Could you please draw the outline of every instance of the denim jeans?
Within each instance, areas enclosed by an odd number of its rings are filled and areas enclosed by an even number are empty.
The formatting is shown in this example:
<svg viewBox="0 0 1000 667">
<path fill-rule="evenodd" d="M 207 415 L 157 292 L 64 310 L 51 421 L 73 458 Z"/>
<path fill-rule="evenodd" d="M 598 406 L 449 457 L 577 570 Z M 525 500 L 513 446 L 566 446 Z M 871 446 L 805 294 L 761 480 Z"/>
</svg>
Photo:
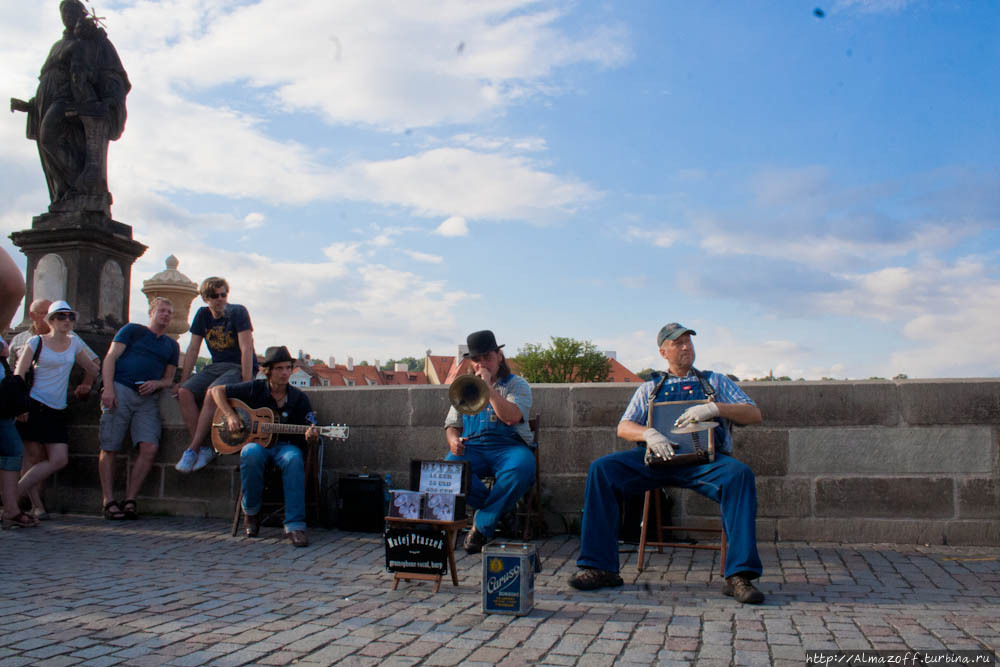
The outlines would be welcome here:
<svg viewBox="0 0 1000 667">
<path fill-rule="evenodd" d="M 762 567 L 757 548 L 755 523 L 757 508 L 755 476 L 747 465 L 730 456 L 719 453 L 711 464 L 650 468 L 644 464 L 645 447 L 639 447 L 601 457 L 592 463 L 588 472 L 582 525 L 581 552 L 576 564 L 618 573 L 620 566 L 617 541 L 619 524 L 619 499 L 625 494 L 637 494 L 666 485 L 688 488 L 721 504 L 723 526 L 728 542 L 725 566 L 725 576 L 746 572 L 754 579 L 762 573 Z"/>
<path fill-rule="evenodd" d="M 274 463 L 281 472 L 284 493 L 285 513 L 284 527 L 286 532 L 305 530 L 305 477 L 303 452 L 296 446 L 286 442 L 279 441 L 267 449 L 256 443 L 249 443 L 241 450 L 241 480 L 243 492 L 243 507 L 245 514 L 256 515 L 261 511 L 264 474 L 267 463 Z"/>
<path fill-rule="evenodd" d="M 456 456 L 449 453 L 445 460 L 470 461 L 470 477 L 467 504 L 477 510 L 474 521 L 476 529 L 487 538 L 492 538 L 499 518 L 506 512 L 511 510 L 534 482 L 536 471 L 534 456 L 530 448 L 525 444 L 492 443 L 483 438 L 466 444 L 464 456 Z M 492 490 L 488 489 L 480 478 L 491 474 L 495 479 Z"/>
</svg>

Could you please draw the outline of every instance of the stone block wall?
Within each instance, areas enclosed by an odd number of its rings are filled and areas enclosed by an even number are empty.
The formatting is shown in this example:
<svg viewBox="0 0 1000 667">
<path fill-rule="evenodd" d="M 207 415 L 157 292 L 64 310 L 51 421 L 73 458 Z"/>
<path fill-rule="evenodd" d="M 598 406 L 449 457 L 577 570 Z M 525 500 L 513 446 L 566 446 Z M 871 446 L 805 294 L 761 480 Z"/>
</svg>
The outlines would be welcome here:
<svg viewBox="0 0 1000 667">
<path fill-rule="evenodd" d="M 749 383 L 742 385 L 763 410 L 764 424 L 734 430 L 735 454 L 756 472 L 758 492 L 758 533 L 761 540 L 814 540 L 864 542 L 1000 545 L 1000 379 Z M 322 423 L 346 423 L 352 428 L 348 441 L 327 443 L 324 467 L 324 487 L 329 505 L 334 505 L 338 477 L 350 473 L 391 474 L 395 486 L 407 487 L 410 458 L 441 458 L 446 452 L 442 424 L 448 406 L 446 388 L 437 386 L 333 388 L 308 390 Z M 588 465 L 597 457 L 631 446 L 615 436 L 617 422 L 636 385 L 624 384 L 533 385 L 534 410 L 541 418 L 539 462 L 549 526 L 557 532 L 579 524 Z M 230 517 L 239 487 L 237 456 L 220 457 L 204 471 L 184 476 L 173 470 L 187 440 L 174 399 L 165 396 L 160 406 L 167 426 L 157 462 L 140 496 L 141 511 L 203 516 Z M 73 407 L 71 462 L 48 491 L 54 509 L 93 512 L 100 507 L 97 473 L 96 399 Z M 718 523 L 718 506 L 694 493 L 674 490 L 676 518 L 709 525 Z M 121 455 L 118 469 L 121 488 L 130 462 Z"/>
</svg>

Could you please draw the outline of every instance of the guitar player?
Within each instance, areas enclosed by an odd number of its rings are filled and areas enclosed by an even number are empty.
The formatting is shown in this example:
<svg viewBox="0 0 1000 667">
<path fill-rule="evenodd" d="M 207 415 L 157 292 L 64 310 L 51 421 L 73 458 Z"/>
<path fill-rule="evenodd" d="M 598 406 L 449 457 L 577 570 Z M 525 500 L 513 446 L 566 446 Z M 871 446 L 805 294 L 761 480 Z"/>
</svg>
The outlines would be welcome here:
<svg viewBox="0 0 1000 667">
<path fill-rule="evenodd" d="M 304 547 L 309 545 L 305 520 L 305 474 L 304 470 L 306 447 L 315 445 L 319 438 L 315 415 L 308 397 L 299 389 L 289 384 L 294 360 L 285 346 L 274 346 L 267 349 L 261 365 L 266 379 L 211 387 L 209 391 L 231 431 L 239 431 L 243 426 L 227 399 L 238 399 L 252 408 L 270 408 L 274 413 L 276 422 L 288 424 L 313 425 L 302 435 L 281 435 L 277 442 L 266 448 L 255 442 L 248 443 L 241 449 L 241 480 L 243 492 L 244 527 L 247 537 L 256 537 L 259 531 L 264 473 L 266 465 L 271 461 L 281 470 L 285 505 L 284 532 L 295 547 Z"/>
</svg>

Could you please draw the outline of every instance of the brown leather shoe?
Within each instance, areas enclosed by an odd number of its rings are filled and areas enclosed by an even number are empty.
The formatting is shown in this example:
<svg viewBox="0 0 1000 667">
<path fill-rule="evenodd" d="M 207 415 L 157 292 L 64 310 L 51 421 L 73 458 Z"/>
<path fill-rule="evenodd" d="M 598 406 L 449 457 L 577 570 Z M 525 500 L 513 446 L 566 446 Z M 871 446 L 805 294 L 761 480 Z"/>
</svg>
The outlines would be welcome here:
<svg viewBox="0 0 1000 667">
<path fill-rule="evenodd" d="M 759 604 L 763 602 L 765 598 L 762 592 L 755 588 L 748 577 L 742 574 L 737 574 L 726 578 L 722 588 L 722 594 L 733 597 L 738 601 L 745 604 Z"/>
<path fill-rule="evenodd" d="M 247 537 L 255 537 L 258 535 L 260 526 L 260 519 L 258 515 L 245 514 L 244 525 L 245 533 Z"/>
<path fill-rule="evenodd" d="M 291 531 L 285 533 L 295 547 L 305 547 L 309 545 L 309 540 L 306 531 Z"/>
</svg>

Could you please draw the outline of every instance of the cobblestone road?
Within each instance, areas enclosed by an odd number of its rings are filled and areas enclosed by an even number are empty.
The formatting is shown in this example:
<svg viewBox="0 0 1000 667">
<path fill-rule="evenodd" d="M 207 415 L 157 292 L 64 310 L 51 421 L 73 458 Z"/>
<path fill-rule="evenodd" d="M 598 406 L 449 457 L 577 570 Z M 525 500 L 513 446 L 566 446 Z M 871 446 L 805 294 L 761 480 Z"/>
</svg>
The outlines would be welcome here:
<svg viewBox="0 0 1000 667">
<path fill-rule="evenodd" d="M 535 611 L 524 617 L 481 614 L 480 557 L 460 554 L 460 587 L 443 584 L 437 595 L 426 582 L 405 583 L 391 592 L 391 575 L 384 572 L 380 536 L 312 529 L 312 546 L 299 550 L 278 539 L 281 528 L 262 528 L 260 539 L 231 538 L 226 522 L 158 517 L 121 524 L 90 517 L 59 515 L 39 528 L 0 533 L 3 573 L 0 589 L 0 665 L 332 665 L 619 664 L 802 665 L 806 649 L 1000 649 L 1000 548 L 976 548 L 788 543 L 761 545 L 766 575 L 758 582 L 768 601 L 759 607 L 742 606 L 719 594 L 718 553 L 687 550 L 653 556 L 644 574 L 637 574 L 634 553 L 623 554 L 624 588 L 588 593 L 573 591 L 564 583 L 574 567 L 578 541 L 566 536 L 538 542 L 544 570 L 536 579 Z"/>
</svg>

